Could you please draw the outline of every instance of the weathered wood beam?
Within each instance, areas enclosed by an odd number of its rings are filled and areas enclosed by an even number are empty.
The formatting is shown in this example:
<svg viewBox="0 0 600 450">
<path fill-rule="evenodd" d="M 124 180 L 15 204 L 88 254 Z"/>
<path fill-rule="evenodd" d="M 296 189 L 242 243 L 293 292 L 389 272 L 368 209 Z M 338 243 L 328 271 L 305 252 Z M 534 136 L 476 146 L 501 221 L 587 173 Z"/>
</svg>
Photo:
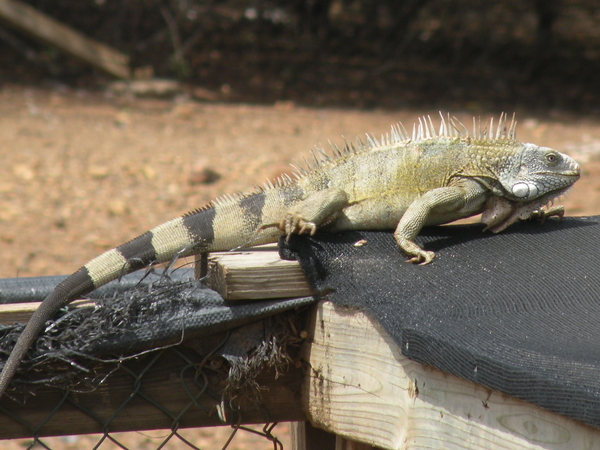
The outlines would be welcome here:
<svg viewBox="0 0 600 450">
<path fill-rule="evenodd" d="M 534 405 L 412 361 L 402 356 L 399 348 L 379 324 L 363 312 L 336 307 L 327 302 L 322 302 L 315 309 L 304 357 L 311 369 L 305 380 L 303 401 L 308 415 L 313 425 L 349 439 L 388 449 L 415 449 L 452 448 L 470 450 L 542 449 L 563 450 L 581 448 L 600 449 L 600 430 L 548 411 Z"/>
<path fill-rule="evenodd" d="M 91 39 L 42 13 L 28 5 L 17 0 L 0 0 L 0 19 L 40 41 L 51 45 L 75 57 L 116 77 L 126 79 L 130 79 L 129 57 L 108 46 Z"/>
</svg>

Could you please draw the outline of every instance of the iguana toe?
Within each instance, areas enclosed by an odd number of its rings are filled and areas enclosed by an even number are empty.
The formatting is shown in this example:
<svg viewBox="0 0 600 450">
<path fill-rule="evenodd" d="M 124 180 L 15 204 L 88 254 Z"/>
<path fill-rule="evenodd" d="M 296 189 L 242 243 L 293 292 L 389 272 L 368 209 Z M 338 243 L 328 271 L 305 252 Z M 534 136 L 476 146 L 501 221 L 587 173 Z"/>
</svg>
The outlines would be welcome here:
<svg viewBox="0 0 600 450">
<path fill-rule="evenodd" d="M 560 205 L 549 208 L 545 210 L 541 209 L 535 211 L 531 213 L 530 219 L 535 220 L 539 220 L 542 224 L 545 222 L 546 218 L 554 216 L 558 217 L 559 221 L 564 217 L 564 206 Z"/>
<path fill-rule="evenodd" d="M 289 214 L 279 223 L 279 229 L 285 233 L 287 237 L 285 241 L 288 241 L 291 234 L 301 234 L 308 233 L 312 236 L 317 232 L 318 226 L 313 222 L 307 221 L 297 216 Z"/>
<path fill-rule="evenodd" d="M 408 259 L 407 262 L 414 264 L 424 265 L 428 264 L 432 262 L 435 256 L 435 253 L 430 251 L 426 251 L 422 250 L 417 254 Z"/>
</svg>

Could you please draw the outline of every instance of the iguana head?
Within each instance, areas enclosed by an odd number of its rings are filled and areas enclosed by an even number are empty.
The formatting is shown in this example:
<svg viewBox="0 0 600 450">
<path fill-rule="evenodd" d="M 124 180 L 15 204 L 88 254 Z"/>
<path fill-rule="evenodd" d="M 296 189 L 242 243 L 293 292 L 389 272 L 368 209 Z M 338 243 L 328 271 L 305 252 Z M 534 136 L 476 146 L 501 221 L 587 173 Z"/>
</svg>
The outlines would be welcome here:
<svg viewBox="0 0 600 450">
<path fill-rule="evenodd" d="M 559 196 L 572 186 L 580 178 L 580 169 L 578 164 L 568 156 L 548 147 L 539 147 L 533 144 L 521 144 L 521 151 L 509 158 L 500 171 L 498 179 L 505 191 L 504 195 L 508 200 L 520 202 L 528 202 L 545 196 L 548 201 Z"/>
<path fill-rule="evenodd" d="M 580 169 L 578 164 L 568 156 L 548 147 L 539 147 L 533 144 L 521 144 L 521 150 L 507 159 L 498 174 L 498 181 L 502 187 L 502 196 L 495 195 L 488 202 L 482 216 L 482 222 L 488 225 L 485 229 L 490 229 L 494 232 L 500 232 L 519 219 L 527 219 L 534 213 L 567 191 L 580 178 Z"/>
</svg>

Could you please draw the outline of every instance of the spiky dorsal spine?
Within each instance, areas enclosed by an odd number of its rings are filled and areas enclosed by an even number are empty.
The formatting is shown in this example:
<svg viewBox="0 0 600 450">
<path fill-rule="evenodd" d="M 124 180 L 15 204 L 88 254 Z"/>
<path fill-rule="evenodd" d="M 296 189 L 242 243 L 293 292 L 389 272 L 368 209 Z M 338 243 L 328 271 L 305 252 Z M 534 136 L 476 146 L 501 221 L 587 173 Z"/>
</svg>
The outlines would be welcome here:
<svg viewBox="0 0 600 450">
<path fill-rule="evenodd" d="M 412 133 L 408 132 L 402 122 L 392 125 L 390 131 L 381 135 L 380 140 L 371 134 L 366 134 L 366 144 L 359 137 L 355 143 L 350 143 L 344 139 L 344 145 L 340 147 L 329 140 L 330 154 L 322 146 L 315 146 L 310 152 L 310 158 L 303 157 L 303 162 L 294 161 L 291 165 L 294 170 L 293 175 L 284 174 L 274 180 L 268 180 L 250 194 L 243 194 L 225 195 L 213 201 L 208 207 L 217 206 L 226 202 L 239 201 L 247 196 L 267 190 L 281 188 L 294 181 L 308 175 L 312 171 L 322 169 L 325 165 L 335 163 L 335 161 L 350 155 L 365 151 L 371 151 L 383 147 L 397 145 L 404 145 L 412 142 L 430 139 L 447 138 L 480 139 L 499 139 L 516 140 L 516 127 L 517 123 L 513 113 L 509 127 L 506 113 L 501 113 L 496 125 L 493 117 L 482 122 L 481 117 L 473 117 L 473 123 L 472 134 L 458 118 L 449 115 L 445 116 L 440 112 L 441 123 L 437 132 L 430 115 L 420 117 L 413 125 Z"/>
<path fill-rule="evenodd" d="M 430 115 L 418 118 L 418 123 L 413 124 L 412 141 L 416 141 L 434 138 L 461 138 L 484 139 L 501 139 L 516 140 L 516 126 L 515 113 L 513 115 L 509 126 L 507 128 L 507 114 L 501 113 L 497 126 L 494 128 L 494 118 L 492 117 L 484 122 L 482 127 L 482 122 L 480 117 L 473 117 L 473 129 L 471 134 L 468 129 L 460 120 L 448 114 L 445 118 L 440 111 L 441 122 L 439 132 L 436 132 Z"/>
</svg>

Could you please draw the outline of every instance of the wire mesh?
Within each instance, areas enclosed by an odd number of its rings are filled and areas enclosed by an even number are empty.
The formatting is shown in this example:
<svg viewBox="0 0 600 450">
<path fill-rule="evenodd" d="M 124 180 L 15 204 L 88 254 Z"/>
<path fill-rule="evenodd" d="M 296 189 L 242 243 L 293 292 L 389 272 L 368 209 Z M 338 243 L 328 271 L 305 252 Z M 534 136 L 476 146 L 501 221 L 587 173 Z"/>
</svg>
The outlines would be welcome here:
<svg viewBox="0 0 600 450">
<path fill-rule="evenodd" d="M 118 448 L 132 448 L 130 443 L 122 441 L 119 431 L 128 430 L 163 429 L 169 430 L 152 448 L 203 448 L 182 432 L 185 428 L 197 426 L 229 425 L 232 429 L 228 439 L 209 447 L 227 449 L 240 431 L 257 434 L 272 444 L 275 450 L 283 449 L 283 445 L 273 432 L 274 426 L 268 406 L 263 403 L 260 382 L 255 379 L 262 372 L 273 378 L 299 369 L 294 363 L 302 340 L 297 331 L 303 327 L 298 321 L 302 314 L 291 311 L 213 336 L 150 352 L 118 362 L 111 361 L 102 368 L 95 367 L 96 376 L 104 370 L 103 381 L 97 387 L 86 392 L 58 387 L 38 386 L 31 391 L 36 395 L 14 396 L 0 401 L 0 429 L 5 428 L 2 437 L 7 437 L 7 428 L 11 428 L 14 437 L 28 438 L 25 448 L 54 448 L 45 436 L 100 432 L 96 441 L 91 448 L 104 448 L 108 445 Z M 222 354 L 238 335 L 246 335 L 257 327 L 266 330 L 265 341 L 237 361 L 224 358 Z M 252 423 L 263 422 L 264 426 L 259 430 L 243 426 L 248 420 Z M 250 410 L 250 418 L 244 415 Z"/>
</svg>

